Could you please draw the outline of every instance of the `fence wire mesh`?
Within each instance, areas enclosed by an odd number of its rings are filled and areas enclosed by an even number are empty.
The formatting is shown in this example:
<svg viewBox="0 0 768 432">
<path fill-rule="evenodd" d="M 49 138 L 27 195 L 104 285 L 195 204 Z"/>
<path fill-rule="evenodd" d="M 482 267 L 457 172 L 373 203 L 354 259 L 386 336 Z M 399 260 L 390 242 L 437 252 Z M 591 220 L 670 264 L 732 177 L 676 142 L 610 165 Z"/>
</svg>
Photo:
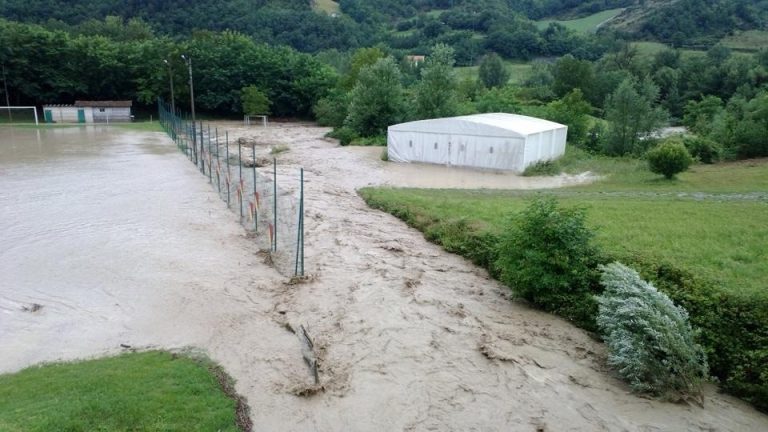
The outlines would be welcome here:
<svg viewBox="0 0 768 432">
<path fill-rule="evenodd" d="M 276 159 L 258 156 L 256 145 L 242 139 L 230 139 L 229 133 L 201 122 L 194 122 L 180 112 L 172 112 L 170 106 L 158 99 L 159 118 L 163 128 L 175 142 L 180 151 L 186 155 L 208 179 L 214 189 L 233 212 L 261 250 L 266 252 L 277 270 L 287 276 L 304 276 L 304 236 L 303 229 L 304 207 L 303 168 L 286 170 L 278 166 Z"/>
</svg>

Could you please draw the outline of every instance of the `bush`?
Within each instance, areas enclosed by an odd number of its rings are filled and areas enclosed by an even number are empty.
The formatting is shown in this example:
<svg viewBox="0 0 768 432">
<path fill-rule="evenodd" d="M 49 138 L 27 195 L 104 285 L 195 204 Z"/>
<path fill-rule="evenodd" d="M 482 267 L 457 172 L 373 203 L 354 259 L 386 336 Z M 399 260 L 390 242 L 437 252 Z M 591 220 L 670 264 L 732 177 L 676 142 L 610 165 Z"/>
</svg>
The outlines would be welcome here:
<svg viewBox="0 0 768 432">
<path fill-rule="evenodd" d="M 682 139 L 683 144 L 689 152 L 691 156 L 695 158 L 702 163 L 709 164 L 714 163 L 722 159 L 724 148 L 714 141 L 704 137 L 694 136 L 687 136 Z"/>
<path fill-rule="evenodd" d="M 597 305 L 593 295 L 600 291 L 597 268 L 600 253 L 592 243 L 594 233 L 585 226 L 585 213 L 583 209 L 559 207 L 554 198 L 538 197 L 521 213 L 512 217 L 508 231 L 501 235 L 496 265 L 501 281 L 510 286 L 515 294 L 541 308 L 558 314 L 589 330 L 594 330 Z"/>
<path fill-rule="evenodd" d="M 344 127 L 340 127 L 342 128 L 337 128 L 325 135 L 328 137 L 337 139 L 340 141 L 340 145 L 345 146 L 351 144 L 353 140 L 359 138 L 358 134 L 350 128 Z"/>
<path fill-rule="evenodd" d="M 688 314 L 683 308 L 674 305 L 668 296 L 660 292 L 651 284 L 641 279 L 639 273 L 617 262 L 600 267 L 602 272 L 601 283 L 606 291 L 597 298 L 599 305 L 597 324 L 609 350 L 609 364 L 617 369 L 620 375 L 629 382 L 633 390 L 656 395 L 673 396 L 701 396 L 701 382 L 707 375 L 708 369 L 703 349 L 694 342 L 694 333 L 688 321 Z"/>
<path fill-rule="evenodd" d="M 686 171 L 694 161 L 688 151 L 682 143 L 674 140 L 666 140 L 646 153 L 650 171 L 655 173 L 664 175 L 665 178 L 670 179 L 674 178 L 676 174 Z"/>
<path fill-rule="evenodd" d="M 523 171 L 522 176 L 553 176 L 558 174 L 562 171 L 559 164 L 557 161 L 549 160 L 544 161 L 540 161 L 534 164 L 530 165 Z"/>
</svg>

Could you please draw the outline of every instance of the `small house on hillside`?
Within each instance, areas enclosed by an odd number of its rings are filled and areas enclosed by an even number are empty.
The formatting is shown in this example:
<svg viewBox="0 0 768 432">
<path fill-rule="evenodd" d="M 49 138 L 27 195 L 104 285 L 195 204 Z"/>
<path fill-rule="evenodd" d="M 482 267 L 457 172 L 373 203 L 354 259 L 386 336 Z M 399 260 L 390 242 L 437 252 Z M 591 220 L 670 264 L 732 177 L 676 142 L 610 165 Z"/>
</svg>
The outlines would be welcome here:
<svg viewBox="0 0 768 432">
<path fill-rule="evenodd" d="M 131 111 L 132 101 L 77 101 L 72 105 L 43 105 L 44 115 L 46 123 L 99 123 L 122 122 L 130 122 L 132 119 Z"/>
<path fill-rule="evenodd" d="M 415 65 L 418 65 L 425 62 L 426 56 L 422 55 L 409 55 L 407 56 L 406 57 L 406 61 L 407 60 Z"/>
<path fill-rule="evenodd" d="M 399 162 L 421 162 L 453 166 L 470 167 L 523 172 L 526 167 L 541 161 L 552 160 L 564 154 L 567 134 L 567 126 L 538 118 L 504 113 L 483 114 L 424 120 L 389 126 L 387 140 L 389 160 Z"/>
</svg>

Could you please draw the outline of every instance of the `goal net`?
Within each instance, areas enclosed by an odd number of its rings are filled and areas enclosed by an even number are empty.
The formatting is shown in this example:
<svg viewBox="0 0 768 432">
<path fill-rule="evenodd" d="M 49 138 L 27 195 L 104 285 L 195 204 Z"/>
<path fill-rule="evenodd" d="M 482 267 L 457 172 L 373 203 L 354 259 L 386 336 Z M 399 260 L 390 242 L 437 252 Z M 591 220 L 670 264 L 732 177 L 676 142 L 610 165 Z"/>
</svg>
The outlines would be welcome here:
<svg viewBox="0 0 768 432">
<path fill-rule="evenodd" d="M 253 124 L 260 124 L 264 127 L 266 127 L 268 123 L 268 117 L 265 115 L 244 115 L 244 125 L 249 126 Z"/>
<path fill-rule="evenodd" d="M 36 125 L 40 125 L 36 108 L 32 106 L 0 106 L 0 124 L 26 124 L 33 123 Z"/>
</svg>

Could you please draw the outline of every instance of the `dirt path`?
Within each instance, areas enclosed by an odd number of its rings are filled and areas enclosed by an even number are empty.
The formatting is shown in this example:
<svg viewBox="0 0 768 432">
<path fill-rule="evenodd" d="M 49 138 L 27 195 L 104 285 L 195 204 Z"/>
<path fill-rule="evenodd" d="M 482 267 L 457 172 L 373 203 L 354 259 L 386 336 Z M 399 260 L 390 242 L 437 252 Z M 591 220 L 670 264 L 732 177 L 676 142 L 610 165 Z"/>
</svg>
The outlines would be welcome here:
<svg viewBox="0 0 768 432">
<path fill-rule="evenodd" d="M 289 146 L 290 151 L 279 156 L 280 164 L 303 164 L 307 172 L 307 262 L 313 281 L 274 292 L 274 322 L 305 322 L 320 348 L 320 377 L 326 391 L 309 398 L 296 398 L 285 404 L 268 394 L 246 394 L 255 408 L 255 425 L 281 425 L 281 429 L 308 430 L 767 430 L 768 418 L 740 402 L 709 389 L 705 407 L 658 402 L 634 396 L 606 370 L 604 348 L 569 323 L 509 301 L 505 289 L 472 264 L 427 242 L 422 235 L 388 214 L 367 208 L 354 189 L 371 184 L 422 186 L 441 179 L 456 187 L 491 187 L 505 183 L 526 189 L 552 180 L 510 178 L 490 173 L 467 173 L 452 177 L 443 168 L 388 164 L 378 160 L 380 149 L 342 148 L 320 138 L 326 130 L 309 126 L 276 124 L 267 129 L 238 129 L 234 134 Z M 287 382 L 274 383 L 275 392 L 300 391 L 312 386 L 305 368 L 284 376 Z M 567 182 L 573 178 L 561 178 L 554 181 Z"/>
<path fill-rule="evenodd" d="M 229 123 L 230 137 L 257 136 L 260 154 L 266 155 L 271 144 L 286 144 L 291 150 L 280 155 L 280 175 L 295 175 L 299 164 L 306 168 L 306 258 L 310 281 L 293 286 L 264 263 L 252 243 L 202 175 L 159 134 L 125 133 L 79 160 L 83 138 L 59 130 L 55 148 L 63 153 L 59 162 L 48 154 L 19 158 L 27 166 L 20 169 L 0 151 L 0 340 L 0 372 L 16 370 L 30 364 L 119 352 L 121 343 L 137 347 L 200 347 L 237 379 L 236 388 L 250 403 L 255 430 L 310 431 L 622 430 L 768 430 L 768 418 L 740 402 L 709 389 L 704 408 L 636 398 L 606 370 L 604 348 L 567 323 L 508 300 L 507 290 L 464 259 L 448 254 L 392 216 L 368 208 L 354 191 L 367 184 L 421 185 L 450 177 L 445 169 L 386 164 L 378 159 L 380 149 L 341 148 L 321 138 L 326 129 L 294 124 L 242 130 Z M 539 186 L 548 183 L 489 173 L 467 173 L 449 182 L 458 187 Z M 304 324 L 315 341 L 322 391 L 314 385 L 297 337 L 286 328 Z M 20 147 L 33 153 L 44 146 L 38 139 Z M 543 182 L 584 181 L 566 177 Z"/>
</svg>

